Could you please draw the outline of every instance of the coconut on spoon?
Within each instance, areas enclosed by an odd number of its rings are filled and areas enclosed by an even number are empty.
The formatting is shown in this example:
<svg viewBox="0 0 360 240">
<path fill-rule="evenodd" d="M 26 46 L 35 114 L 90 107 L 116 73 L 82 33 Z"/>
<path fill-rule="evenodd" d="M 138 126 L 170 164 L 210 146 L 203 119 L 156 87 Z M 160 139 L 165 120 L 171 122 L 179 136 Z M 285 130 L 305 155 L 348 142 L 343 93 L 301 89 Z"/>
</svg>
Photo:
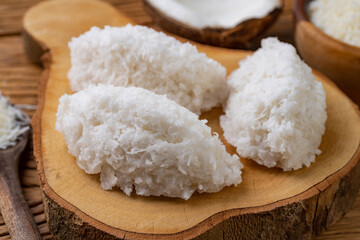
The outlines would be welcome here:
<svg viewBox="0 0 360 240">
<path fill-rule="evenodd" d="M 41 239 L 41 236 L 26 202 L 22 194 L 18 173 L 18 160 L 19 156 L 24 149 L 27 143 L 30 129 L 29 124 L 29 118 L 22 112 L 13 106 L 8 100 L 0 94 L 0 206 L 2 215 L 7 226 L 12 239 Z"/>
<path fill-rule="evenodd" d="M 282 0 L 226 0 L 222 1 L 214 0 L 143 0 L 144 5 L 157 24 L 167 31 L 198 42 L 222 47 L 237 48 L 244 48 L 245 44 L 259 35 L 269 27 L 276 19 L 284 5 Z"/>
</svg>

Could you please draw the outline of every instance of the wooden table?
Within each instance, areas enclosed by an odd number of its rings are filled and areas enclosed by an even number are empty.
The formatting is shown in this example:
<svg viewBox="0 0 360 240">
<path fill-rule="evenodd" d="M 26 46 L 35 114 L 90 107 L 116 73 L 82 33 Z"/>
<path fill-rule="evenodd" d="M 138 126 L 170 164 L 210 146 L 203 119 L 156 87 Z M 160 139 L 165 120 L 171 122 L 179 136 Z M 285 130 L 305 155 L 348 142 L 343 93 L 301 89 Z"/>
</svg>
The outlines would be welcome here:
<svg viewBox="0 0 360 240">
<path fill-rule="evenodd" d="M 38 85 L 42 69 L 28 60 L 23 51 L 21 34 L 22 16 L 27 9 L 42 0 L 1 0 L 0 5 L 0 89 L 3 95 L 10 97 L 11 101 L 16 104 L 31 116 L 35 113 L 37 103 Z M 45 217 L 42 201 L 35 161 L 33 156 L 32 143 L 30 142 L 21 157 L 20 166 L 20 172 L 23 191 L 26 199 L 35 218 L 37 224 L 44 239 L 52 239 Z M 360 239 L 360 193 L 351 209 L 341 220 L 318 236 L 314 239 Z M 292 7 L 294 0 L 286 0 L 285 8 L 281 16 L 273 27 L 266 32 L 265 36 L 270 35 L 277 35 L 281 40 L 293 43 L 292 30 Z M 107 0 L 130 17 L 140 24 L 151 24 L 151 20 L 142 7 L 140 0 Z M 8 230 L 1 215 L 0 216 L 0 240 L 10 239 Z"/>
</svg>

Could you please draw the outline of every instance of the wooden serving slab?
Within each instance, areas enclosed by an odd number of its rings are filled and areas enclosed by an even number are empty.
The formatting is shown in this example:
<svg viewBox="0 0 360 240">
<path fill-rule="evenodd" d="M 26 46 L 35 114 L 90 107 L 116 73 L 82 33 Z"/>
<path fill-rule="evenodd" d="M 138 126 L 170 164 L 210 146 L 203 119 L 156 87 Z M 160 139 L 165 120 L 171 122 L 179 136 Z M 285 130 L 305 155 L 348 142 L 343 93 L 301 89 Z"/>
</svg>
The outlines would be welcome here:
<svg viewBox="0 0 360 240">
<path fill-rule="evenodd" d="M 360 147 L 360 115 L 357 107 L 330 81 L 316 72 L 317 80 L 322 82 L 327 94 L 327 109 L 328 117 L 325 134 L 320 147 L 322 153 L 310 167 L 295 171 L 287 172 L 275 168 L 271 169 L 261 166 L 250 160 L 242 159 L 244 164 L 243 181 L 238 187 L 228 187 L 217 193 L 207 194 L 194 194 L 188 201 L 163 197 L 142 197 L 133 195 L 129 197 L 119 190 L 105 191 L 101 189 L 99 175 L 88 175 L 77 166 L 73 157 L 67 153 L 67 147 L 61 134 L 55 130 L 55 123 L 59 97 L 65 93 L 72 94 L 66 74 L 70 67 L 70 58 L 67 43 L 73 36 L 77 36 L 95 25 L 101 27 L 105 25 L 122 26 L 132 21 L 115 10 L 111 5 L 95 0 L 65 0 L 42 2 L 29 10 L 24 17 L 24 34 L 25 46 L 30 57 L 37 59 L 43 54 L 44 71 L 40 89 L 38 110 L 33 120 L 34 130 L 34 148 L 49 225 L 54 236 L 59 239 L 254 239 L 308 239 L 341 218 L 348 211 L 355 198 L 360 184 Z M 220 62 L 226 67 L 229 73 L 238 66 L 238 61 L 252 53 L 243 51 L 217 48 L 196 44 L 199 50 Z M 218 119 L 223 110 L 216 108 L 200 117 L 208 119 L 213 131 L 218 132 L 230 153 L 235 153 L 235 149 L 224 140 Z"/>
</svg>

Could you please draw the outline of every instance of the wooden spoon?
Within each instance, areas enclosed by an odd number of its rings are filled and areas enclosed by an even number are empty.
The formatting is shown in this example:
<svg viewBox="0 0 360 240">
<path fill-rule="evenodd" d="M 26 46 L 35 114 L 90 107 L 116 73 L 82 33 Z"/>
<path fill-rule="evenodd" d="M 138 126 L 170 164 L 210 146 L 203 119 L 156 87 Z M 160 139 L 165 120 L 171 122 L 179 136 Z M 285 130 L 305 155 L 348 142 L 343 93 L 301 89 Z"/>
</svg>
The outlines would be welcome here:
<svg viewBox="0 0 360 240">
<path fill-rule="evenodd" d="M 2 215 L 11 235 L 12 239 L 20 240 L 26 240 L 41 239 L 41 236 L 26 202 L 22 194 L 19 178 L 18 171 L 19 156 L 27 144 L 30 130 L 28 130 L 20 136 L 15 145 L 0 151 L 0 206 Z M 28 125 L 27 121 L 20 124 Z"/>
</svg>

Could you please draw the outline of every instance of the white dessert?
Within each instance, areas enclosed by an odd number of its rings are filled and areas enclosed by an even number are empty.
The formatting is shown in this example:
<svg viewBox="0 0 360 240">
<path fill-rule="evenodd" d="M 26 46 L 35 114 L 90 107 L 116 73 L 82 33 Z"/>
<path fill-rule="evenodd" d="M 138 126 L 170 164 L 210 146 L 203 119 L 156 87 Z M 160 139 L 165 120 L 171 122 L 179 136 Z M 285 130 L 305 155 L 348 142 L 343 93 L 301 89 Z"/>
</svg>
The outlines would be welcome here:
<svg viewBox="0 0 360 240">
<path fill-rule="evenodd" d="M 294 47 L 289 44 L 279 42 L 275 37 L 262 40 L 262 47 L 244 60 L 240 61 L 240 67 L 231 74 L 228 81 L 231 91 L 225 111 L 225 115 L 221 116 L 220 121 L 226 140 L 236 147 L 237 152 L 241 157 L 254 159 L 257 163 L 270 167 L 279 167 L 286 171 L 299 169 L 304 166 L 308 166 L 315 161 L 315 156 L 320 154 L 319 146 L 325 130 L 325 123 L 327 118 L 326 107 L 326 98 L 324 89 L 321 83 L 316 80 L 310 68 L 299 58 Z"/>
<path fill-rule="evenodd" d="M 102 29 L 95 27 L 69 42 L 69 46 L 71 53 L 71 68 L 68 74 L 72 90 L 78 91 L 91 85 L 104 84 L 111 84 L 115 86 L 133 86 L 145 88 L 158 94 L 164 94 L 181 105 L 198 114 L 224 103 L 228 96 L 228 90 L 226 84 L 226 69 L 216 61 L 197 51 L 196 47 L 188 43 L 183 44 L 174 38 L 146 27 L 128 25 L 124 27 L 106 27 Z"/>
<path fill-rule="evenodd" d="M 164 96 L 156 94 L 144 89 L 132 87 L 127 88 L 101 85 L 82 90 L 72 95 L 65 95 L 61 97 L 57 115 L 56 129 L 63 134 L 70 154 L 76 157 L 76 161 L 79 167 L 89 174 L 96 174 L 100 173 L 101 185 L 104 189 L 111 189 L 116 186 L 129 196 L 133 190 L 139 195 L 150 196 L 148 195 L 175 197 L 187 199 L 196 191 L 201 192 L 216 192 L 227 186 L 239 184 L 242 180 L 241 175 L 242 165 L 237 155 L 232 156 L 226 152 L 225 147 L 219 139 L 217 135 L 213 135 L 205 120 L 199 120 L 197 115 Z"/>
</svg>

